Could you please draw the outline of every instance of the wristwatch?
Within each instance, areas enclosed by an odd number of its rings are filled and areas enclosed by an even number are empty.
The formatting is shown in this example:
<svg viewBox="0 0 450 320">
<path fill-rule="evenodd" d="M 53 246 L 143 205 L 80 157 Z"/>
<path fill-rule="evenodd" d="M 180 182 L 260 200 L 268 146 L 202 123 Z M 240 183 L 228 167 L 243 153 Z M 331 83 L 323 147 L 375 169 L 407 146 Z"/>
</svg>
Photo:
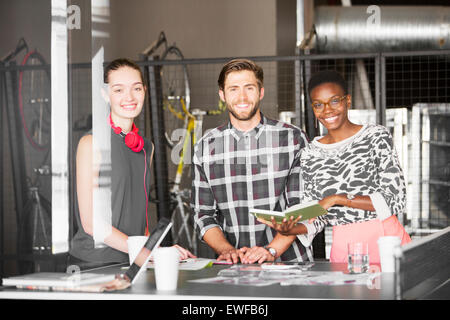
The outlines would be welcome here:
<svg viewBox="0 0 450 320">
<path fill-rule="evenodd" d="M 265 249 L 274 257 L 276 257 L 277 252 L 276 249 L 272 248 L 273 247 L 264 246 Z"/>
<path fill-rule="evenodd" d="M 355 198 L 355 195 L 350 193 L 348 194 L 347 195 L 347 199 L 346 206 L 349 207 L 351 203 L 351 200 Z"/>
</svg>

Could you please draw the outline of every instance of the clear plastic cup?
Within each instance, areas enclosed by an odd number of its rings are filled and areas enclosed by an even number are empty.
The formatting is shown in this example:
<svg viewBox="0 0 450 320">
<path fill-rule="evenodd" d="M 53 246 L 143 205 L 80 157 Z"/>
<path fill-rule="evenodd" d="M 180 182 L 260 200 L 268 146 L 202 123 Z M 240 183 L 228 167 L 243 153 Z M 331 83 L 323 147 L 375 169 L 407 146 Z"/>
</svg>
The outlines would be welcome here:
<svg viewBox="0 0 450 320">
<path fill-rule="evenodd" d="M 356 242 L 347 244 L 348 254 L 348 269 L 349 273 L 364 273 L 368 271 L 369 267 L 369 256 L 368 243 L 364 242 Z"/>
</svg>

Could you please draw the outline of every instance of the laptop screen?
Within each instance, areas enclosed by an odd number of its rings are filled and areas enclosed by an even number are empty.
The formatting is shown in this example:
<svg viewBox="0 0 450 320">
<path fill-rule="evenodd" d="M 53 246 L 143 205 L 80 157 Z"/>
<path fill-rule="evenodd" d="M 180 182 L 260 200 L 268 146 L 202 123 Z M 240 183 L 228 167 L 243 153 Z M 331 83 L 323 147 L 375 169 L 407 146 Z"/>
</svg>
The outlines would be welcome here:
<svg viewBox="0 0 450 320">
<path fill-rule="evenodd" d="M 133 263 L 126 272 L 125 275 L 130 281 L 132 284 L 136 281 L 138 277 L 146 268 L 147 263 L 149 260 L 153 252 L 153 250 L 159 246 L 169 231 L 172 225 L 169 219 L 165 218 L 161 218 L 152 232 L 151 232 L 149 237 L 144 246 L 136 257 Z M 142 261 L 138 264 L 137 260 Z"/>
</svg>

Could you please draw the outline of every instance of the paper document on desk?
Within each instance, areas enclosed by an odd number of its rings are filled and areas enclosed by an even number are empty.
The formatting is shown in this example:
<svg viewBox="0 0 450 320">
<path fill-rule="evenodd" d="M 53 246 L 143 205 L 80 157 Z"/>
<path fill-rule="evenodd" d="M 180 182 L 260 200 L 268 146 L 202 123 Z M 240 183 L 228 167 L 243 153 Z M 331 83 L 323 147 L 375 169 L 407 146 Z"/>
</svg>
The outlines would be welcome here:
<svg viewBox="0 0 450 320">
<path fill-rule="evenodd" d="M 252 276 L 234 277 L 216 276 L 218 277 L 207 278 L 201 279 L 189 280 L 187 281 L 197 283 L 220 284 L 238 285 L 251 286 L 266 286 L 278 283 L 280 280 L 275 280 L 263 279 Z"/>
<path fill-rule="evenodd" d="M 379 273 L 372 273 L 350 274 L 345 274 L 342 272 L 332 272 L 312 271 L 305 272 L 298 277 L 293 279 L 288 279 L 279 283 L 283 286 L 296 285 L 325 285 L 329 286 L 340 285 L 366 285 L 372 282 L 375 278 L 379 276 Z"/>
<path fill-rule="evenodd" d="M 189 258 L 187 259 L 181 260 L 179 266 L 179 270 L 200 270 L 204 268 L 210 267 L 214 264 L 218 264 L 219 262 L 218 261 L 214 259 L 200 258 Z M 154 268 L 154 263 L 150 261 L 147 265 L 148 270 L 149 269 Z"/>
<path fill-rule="evenodd" d="M 102 283 L 106 283 L 115 279 L 115 274 L 75 273 L 72 274 L 60 272 L 38 272 L 36 273 L 9 277 L 3 279 L 3 286 L 15 286 L 21 288 L 36 289 L 40 289 L 56 287 L 61 287 L 72 288 Z"/>
<path fill-rule="evenodd" d="M 191 282 L 201 283 L 218 284 L 240 285 L 247 286 L 267 286 L 279 283 L 289 279 L 296 278 L 304 272 L 300 269 L 286 269 L 264 270 L 261 265 L 233 265 L 232 267 L 220 270 L 217 275 L 217 277 L 207 278 L 205 279 L 189 280 Z"/>
</svg>

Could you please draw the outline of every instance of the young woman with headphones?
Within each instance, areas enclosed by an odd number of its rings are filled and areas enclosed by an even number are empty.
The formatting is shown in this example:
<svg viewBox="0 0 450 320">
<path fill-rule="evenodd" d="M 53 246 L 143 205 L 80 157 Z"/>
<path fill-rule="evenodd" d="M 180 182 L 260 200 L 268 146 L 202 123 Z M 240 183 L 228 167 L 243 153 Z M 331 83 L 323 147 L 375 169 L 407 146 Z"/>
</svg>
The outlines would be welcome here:
<svg viewBox="0 0 450 320">
<path fill-rule="evenodd" d="M 153 155 L 153 144 L 138 134 L 138 129 L 134 123 L 134 119 L 139 115 L 143 108 L 146 90 L 142 73 L 139 67 L 132 61 L 125 59 L 118 59 L 111 62 L 104 70 L 104 81 L 107 86 L 107 92 L 103 92 L 104 96 L 111 108 L 109 118 L 104 120 L 111 126 L 111 201 L 112 222 L 111 233 L 103 239 L 105 246 L 95 246 L 93 236 L 93 191 L 102 176 L 110 173 L 103 172 L 93 164 L 93 136 L 91 132 L 83 136 L 79 141 L 76 158 L 77 212 L 76 217 L 78 224 L 78 230 L 72 241 L 71 256 L 73 262 L 79 260 L 91 263 L 101 263 L 124 262 L 128 261 L 128 249 L 127 242 L 128 236 L 148 235 L 148 191 L 150 183 L 150 168 Z M 175 244 L 179 251 L 181 259 L 195 256 L 187 250 Z"/>
</svg>

